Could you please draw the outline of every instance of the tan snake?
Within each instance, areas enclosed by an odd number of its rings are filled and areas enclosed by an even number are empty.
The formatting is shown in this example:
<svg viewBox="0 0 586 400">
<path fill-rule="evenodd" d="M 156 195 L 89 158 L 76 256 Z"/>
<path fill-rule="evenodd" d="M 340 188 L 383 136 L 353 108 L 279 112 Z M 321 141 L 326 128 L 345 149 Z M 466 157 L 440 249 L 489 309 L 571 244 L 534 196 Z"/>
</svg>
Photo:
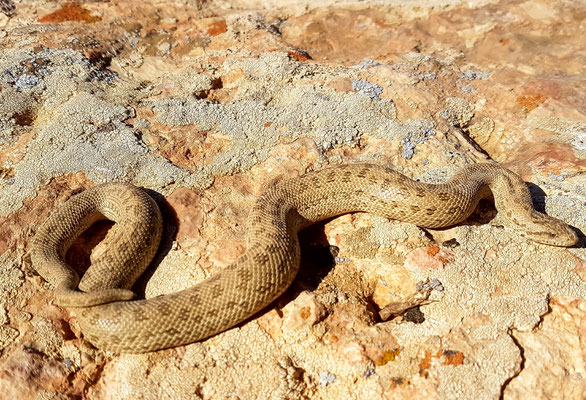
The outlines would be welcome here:
<svg viewBox="0 0 586 400">
<path fill-rule="evenodd" d="M 497 209 L 507 227 L 514 229 L 521 235 L 540 243 L 559 246 L 573 246 L 577 241 L 577 234 L 565 223 L 534 210 L 529 190 L 518 175 L 498 165 L 486 163 L 465 167 L 444 184 L 428 184 L 417 182 L 395 171 L 378 166 L 362 164 L 335 167 L 280 181 L 265 189 L 250 212 L 246 252 L 230 265 L 197 285 L 179 292 L 144 300 L 129 301 L 134 295 L 130 288 L 152 260 L 160 241 L 162 221 L 158 206 L 144 191 L 129 184 L 110 183 L 97 186 L 72 197 L 54 212 L 39 228 L 33 240 L 32 261 L 39 273 L 56 287 L 56 301 L 59 305 L 76 308 L 76 314 L 84 337 L 97 347 L 115 352 L 147 352 L 186 344 L 207 338 L 234 326 L 265 307 L 284 292 L 292 282 L 299 268 L 300 254 L 297 233 L 309 224 L 334 216 L 350 212 L 362 211 L 431 228 L 454 225 L 466 219 L 472 212 L 481 198 L 493 198 Z M 65 252 L 75 239 L 94 222 L 105 218 L 116 222 L 113 232 L 109 233 L 110 248 L 91 266 L 80 281 L 77 275 L 64 261 Z"/>
</svg>

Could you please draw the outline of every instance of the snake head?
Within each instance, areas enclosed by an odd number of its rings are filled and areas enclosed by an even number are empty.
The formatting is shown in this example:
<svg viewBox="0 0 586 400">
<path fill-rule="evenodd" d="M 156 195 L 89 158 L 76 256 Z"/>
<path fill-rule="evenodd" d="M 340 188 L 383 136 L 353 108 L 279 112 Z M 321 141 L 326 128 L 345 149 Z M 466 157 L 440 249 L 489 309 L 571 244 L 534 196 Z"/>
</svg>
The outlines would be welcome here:
<svg viewBox="0 0 586 400">
<path fill-rule="evenodd" d="M 535 211 L 521 221 L 515 218 L 508 221 L 514 225 L 515 230 L 522 236 L 536 242 L 553 246 L 570 247 L 574 245 L 578 242 L 578 237 L 575 231 L 566 223 L 556 218 L 551 217 Z"/>
</svg>

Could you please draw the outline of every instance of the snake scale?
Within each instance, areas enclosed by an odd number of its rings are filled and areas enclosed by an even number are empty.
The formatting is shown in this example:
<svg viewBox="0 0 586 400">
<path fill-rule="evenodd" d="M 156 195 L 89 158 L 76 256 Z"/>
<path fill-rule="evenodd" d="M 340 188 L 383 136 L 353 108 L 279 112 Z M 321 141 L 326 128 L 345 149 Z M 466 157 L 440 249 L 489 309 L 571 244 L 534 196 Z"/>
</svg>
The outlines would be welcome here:
<svg viewBox="0 0 586 400">
<path fill-rule="evenodd" d="M 140 353 L 178 346 L 207 338 L 232 327 L 264 308 L 284 292 L 296 276 L 300 263 L 300 250 L 296 233 L 314 222 L 345 213 L 361 211 L 430 228 L 444 227 L 459 223 L 468 217 L 482 198 L 494 199 L 495 205 L 506 226 L 534 241 L 555 246 L 573 246 L 577 241 L 577 234 L 565 223 L 534 210 L 528 188 L 519 176 L 498 164 L 482 163 L 465 167 L 444 184 L 429 184 L 417 182 L 393 170 L 371 164 L 358 164 L 335 167 L 276 182 L 265 189 L 250 212 L 246 252 L 230 265 L 199 284 L 179 292 L 142 300 L 129 301 L 134 295 L 130 288 L 152 260 L 160 242 L 162 221 L 158 206 L 144 191 L 129 184 L 106 183 L 87 190 L 71 198 L 60 207 L 39 227 L 32 244 L 32 260 L 37 271 L 56 287 L 55 300 L 60 306 L 74 307 L 83 336 L 96 347 L 114 352 Z M 89 268 L 81 279 L 64 261 L 64 255 L 74 240 L 93 223 L 101 219 L 110 219 L 116 223 L 109 237 L 110 246 Z"/>
</svg>

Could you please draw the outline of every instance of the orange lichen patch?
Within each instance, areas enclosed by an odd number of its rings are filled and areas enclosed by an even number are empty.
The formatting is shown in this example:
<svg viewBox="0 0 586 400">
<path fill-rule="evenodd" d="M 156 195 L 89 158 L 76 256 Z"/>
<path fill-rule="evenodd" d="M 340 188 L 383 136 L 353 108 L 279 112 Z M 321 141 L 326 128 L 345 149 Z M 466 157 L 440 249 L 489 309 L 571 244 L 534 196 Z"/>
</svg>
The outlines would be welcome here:
<svg viewBox="0 0 586 400">
<path fill-rule="evenodd" d="M 428 245 L 426 248 L 427 254 L 431 256 L 434 256 L 439 253 L 440 249 L 438 245 L 432 244 L 433 245 Z"/>
<path fill-rule="evenodd" d="M 301 50 L 291 50 L 287 52 L 290 58 L 300 62 L 306 61 L 312 59 L 310 55 L 305 51 Z"/>
<path fill-rule="evenodd" d="M 392 350 L 388 350 L 382 353 L 382 354 L 376 361 L 376 365 L 378 366 L 382 366 L 388 363 L 389 362 L 393 361 L 399 356 L 401 352 L 401 348 L 396 348 Z"/>
<path fill-rule="evenodd" d="M 443 362 L 442 360 L 443 365 L 446 365 L 459 366 L 463 364 L 464 356 L 462 352 L 450 350 L 446 350 L 442 352 L 441 351 L 441 355 L 438 351 L 438 356 L 443 356 Z"/>
<path fill-rule="evenodd" d="M 266 122 L 264 125 L 264 127 L 268 127 L 271 126 L 272 123 L 270 122 Z"/>
<path fill-rule="evenodd" d="M 82 7 L 76 3 L 65 3 L 61 8 L 39 19 L 38 22 L 45 23 L 56 23 L 68 21 L 83 21 L 87 23 L 93 23 L 101 20 L 100 16 L 92 16 L 89 10 Z"/>
<path fill-rule="evenodd" d="M 207 34 L 211 36 L 216 36 L 220 34 L 225 33 L 227 30 L 227 26 L 225 20 L 221 20 L 213 21 L 210 25 L 207 30 Z"/>
<path fill-rule="evenodd" d="M 339 337 L 335 335 L 330 332 L 328 332 L 324 337 L 323 341 L 326 345 L 330 344 L 334 344 L 339 342 L 340 341 Z"/>
<path fill-rule="evenodd" d="M 430 351 L 426 351 L 425 354 L 424 358 L 419 362 L 419 375 L 427 377 L 428 373 L 427 370 L 431 367 L 431 363 L 432 355 Z"/>
<path fill-rule="evenodd" d="M 536 108 L 546 100 L 546 98 L 540 94 L 535 94 L 533 95 L 524 95 L 517 98 L 518 104 L 523 108 L 525 112 L 529 112 Z"/>
<path fill-rule="evenodd" d="M 302 307 L 300 310 L 300 317 L 305 320 L 309 318 L 311 314 L 311 308 L 309 307 Z"/>
<path fill-rule="evenodd" d="M 426 351 L 424 356 L 419 363 L 419 374 L 427 378 L 428 374 L 427 370 L 431 367 L 433 357 L 434 358 L 441 359 L 443 365 L 459 366 L 463 364 L 464 356 L 462 352 L 451 350 L 439 350 L 434 356 L 430 351 Z"/>
</svg>

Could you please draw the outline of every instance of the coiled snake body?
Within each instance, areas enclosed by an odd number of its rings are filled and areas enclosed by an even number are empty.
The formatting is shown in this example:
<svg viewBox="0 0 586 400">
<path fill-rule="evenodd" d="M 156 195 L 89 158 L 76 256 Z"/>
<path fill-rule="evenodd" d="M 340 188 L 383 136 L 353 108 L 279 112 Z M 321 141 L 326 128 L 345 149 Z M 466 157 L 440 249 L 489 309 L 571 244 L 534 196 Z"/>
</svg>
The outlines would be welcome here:
<svg viewBox="0 0 586 400">
<path fill-rule="evenodd" d="M 299 230 L 317 221 L 349 212 L 362 211 L 431 228 L 449 226 L 461 222 L 470 215 L 481 198 L 493 197 L 497 209 L 508 227 L 537 242 L 560 246 L 571 246 L 577 242 L 576 233 L 564 222 L 534 211 L 527 187 L 518 175 L 498 165 L 486 163 L 465 167 L 444 184 L 427 184 L 414 181 L 395 171 L 378 166 L 358 164 L 331 168 L 280 181 L 267 188 L 259 198 L 250 213 L 246 252 L 232 264 L 199 284 L 179 292 L 144 300 L 129 301 L 134 295 L 129 289 L 148 265 L 156 252 L 161 235 L 161 217 L 157 204 L 143 191 L 129 184 L 113 183 L 100 185 L 74 196 L 54 212 L 39 228 L 33 240 L 32 255 L 33 264 L 42 276 L 56 286 L 56 302 L 61 306 L 74 307 L 84 337 L 97 347 L 115 352 L 147 352 L 186 344 L 207 338 L 236 325 L 265 307 L 284 292 L 293 280 L 299 268 L 300 252 L 297 236 Z M 63 261 L 65 253 L 75 238 L 94 222 L 106 218 L 117 223 L 109 238 L 111 245 L 79 280 L 77 274 Z"/>
</svg>

